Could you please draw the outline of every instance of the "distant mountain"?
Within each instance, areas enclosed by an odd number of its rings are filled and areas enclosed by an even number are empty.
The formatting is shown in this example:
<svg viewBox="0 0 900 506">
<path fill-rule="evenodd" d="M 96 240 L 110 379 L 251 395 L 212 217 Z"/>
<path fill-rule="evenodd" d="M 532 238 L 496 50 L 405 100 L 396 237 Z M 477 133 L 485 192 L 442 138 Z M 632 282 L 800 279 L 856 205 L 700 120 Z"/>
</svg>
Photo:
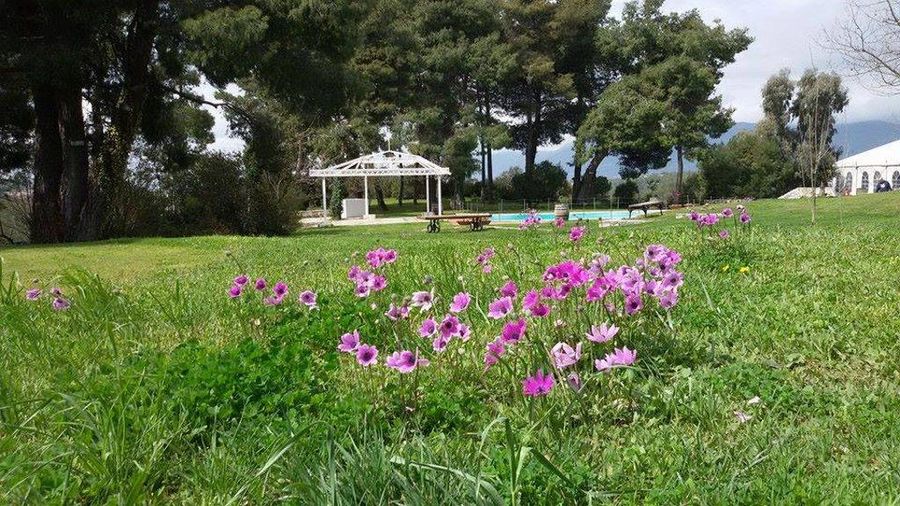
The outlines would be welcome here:
<svg viewBox="0 0 900 506">
<path fill-rule="evenodd" d="M 865 121 L 852 123 L 839 124 L 835 136 L 835 143 L 843 148 L 843 157 L 851 156 L 895 140 L 900 139 L 900 125 L 882 121 Z M 571 163 L 574 155 L 573 140 L 569 139 L 558 145 L 541 148 L 537 155 L 537 162 L 548 161 L 561 165 L 571 176 L 572 170 Z M 496 150 L 494 154 L 495 177 L 513 166 L 524 167 L 524 156 L 521 151 L 505 150 Z M 619 161 L 614 157 L 609 157 L 601 163 L 599 174 L 611 178 L 618 178 Z M 755 123 L 737 123 L 720 138 L 716 139 L 716 143 L 725 143 L 737 134 L 755 128 Z M 673 156 L 667 166 L 660 170 L 664 172 L 675 172 L 676 162 Z M 696 169 L 696 164 L 686 160 L 685 169 L 690 171 Z"/>
</svg>

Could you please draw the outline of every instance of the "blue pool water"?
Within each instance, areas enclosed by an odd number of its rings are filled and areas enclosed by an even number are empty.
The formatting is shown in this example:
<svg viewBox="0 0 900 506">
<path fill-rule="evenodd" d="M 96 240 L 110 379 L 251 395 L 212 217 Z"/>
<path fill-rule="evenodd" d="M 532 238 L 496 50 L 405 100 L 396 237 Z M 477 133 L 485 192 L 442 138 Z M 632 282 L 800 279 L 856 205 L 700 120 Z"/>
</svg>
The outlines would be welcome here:
<svg viewBox="0 0 900 506">
<path fill-rule="evenodd" d="M 628 218 L 628 211 L 618 210 L 611 210 L 607 211 L 570 211 L 569 221 L 581 219 L 586 220 L 597 220 L 598 218 L 607 219 L 624 219 Z M 529 215 L 525 213 L 506 213 L 502 214 L 492 214 L 491 220 L 495 222 L 519 222 L 525 219 Z M 553 212 L 536 213 L 544 221 L 552 221 L 556 218 Z"/>
</svg>

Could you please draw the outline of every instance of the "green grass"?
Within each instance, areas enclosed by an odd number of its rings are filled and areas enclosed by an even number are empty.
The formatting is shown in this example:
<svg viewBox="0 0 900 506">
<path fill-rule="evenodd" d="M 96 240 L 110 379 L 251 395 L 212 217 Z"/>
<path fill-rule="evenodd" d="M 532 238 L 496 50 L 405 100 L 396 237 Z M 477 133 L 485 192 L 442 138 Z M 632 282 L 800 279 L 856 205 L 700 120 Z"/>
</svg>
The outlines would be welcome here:
<svg viewBox="0 0 900 506">
<path fill-rule="evenodd" d="M 699 238 L 692 224 L 672 213 L 642 225 L 591 230 L 576 251 L 552 230 L 423 233 L 421 224 L 305 230 L 289 238 L 223 237 L 127 240 L 65 246 L 4 248 L 0 311 L 0 499 L 5 503 L 115 502 L 364 504 L 583 503 L 891 503 L 900 497 L 900 193 L 820 200 L 818 226 L 810 227 L 809 201 L 751 201 L 752 227 L 726 246 Z M 430 278 L 440 295 L 466 288 L 484 309 L 507 275 L 526 286 L 563 253 L 580 258 L 597 251 L 611 254 L 614 265 L 631 261 L 649 243 L 662 243 L 681 252 L 685 283 L 670 322 L 643 316 L 621 336 L 639 349 L 638 368 L 601 377 L 582 401 L 560 384 L 548 398 L 529 406 L 521 399 L 519 381 L 498 368 L 482 375 L 481 354 L 498 327 L 470 312 L 474 336 L 461 353 L 438 357 L 413 380 L 382 369 L 363 371 L 334 351 L 339 334 L 356 327 L 387 355 L 397 337 L 383 315 L 390 293 L 408 295 Z M 304 287 L 317 289 L 321 310 L 309 313 L 293 304 L 278 309 L 228 302 L 224 290 L 239 271 L 288 281 L 294 297 Z M 352 296 L 345 270 L 376 245 L 397 248 L 401 259 L 388 269 L 389 290 L 365 302 Z M 564 313 L 567 327 L 536 326 L 527 339 L 537 342 L 571 341 L 584 333 L 584 314 Z M 60 285 L 74 303 L 65 313 L 23 299 L 34 278 L 42 286 Z M 483 276 L 471 261 L 487 245 L 498 249 L 494 272 Z M 736 421 L 735 410 L 753 416 L 746 424 Z"/>
</svg>

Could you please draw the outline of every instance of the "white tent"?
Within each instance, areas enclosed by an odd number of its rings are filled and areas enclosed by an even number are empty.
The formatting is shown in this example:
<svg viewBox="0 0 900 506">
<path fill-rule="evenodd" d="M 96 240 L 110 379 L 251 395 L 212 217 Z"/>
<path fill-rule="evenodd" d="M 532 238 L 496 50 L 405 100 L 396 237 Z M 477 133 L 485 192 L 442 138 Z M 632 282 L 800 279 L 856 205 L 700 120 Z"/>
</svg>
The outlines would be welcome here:
<svg viewBox="0 0 900 506">
<path fill-rule="evenodd" d="M 837 162 L 837 176 L 832 182 L 832 186 L 839 192 L 844 192 L 853 195 L 873 192 L 876 185 L 882 180 L 890 182 L 893 190 L 900 190 L 900 140 L 892 142 L 846 158 Z"/>
<path fill-rule="evenodd" d="M 326 177 L 362 177 L 364 181 L 365 216 L 369 216 L 368 207 L 368 176 L 426 176 L 426 212 L 431 214 L 431 206 L 429 176 L 437 176 L 437 214 L 442 215 L 442 193 L 441 176 L 450 175 L 450 168 L 442 167 L 420 156 L 398 151 L 383 151 L 374 153 L 322 169 L 310 169 L 309 173 L 310 177 L 322 177 L 322 191 L 323 213 L 327 214 Z"/>
</svg>

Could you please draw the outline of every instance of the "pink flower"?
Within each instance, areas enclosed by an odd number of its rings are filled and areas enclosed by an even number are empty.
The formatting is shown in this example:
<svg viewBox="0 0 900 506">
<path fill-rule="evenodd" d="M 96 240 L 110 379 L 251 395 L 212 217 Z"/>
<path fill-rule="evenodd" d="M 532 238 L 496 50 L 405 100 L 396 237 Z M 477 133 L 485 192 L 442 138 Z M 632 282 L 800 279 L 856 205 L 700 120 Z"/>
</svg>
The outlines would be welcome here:
<svg viewBox="0 0 900 506">
<path fill-rule="evenodd" d="M 571 389 L 576 392 L 580 392 L 583 387 L 583 383 L 580 377 L 577 372 L 573 371 L 567 377 L 567 382 Z"/>
<path fill-rule="evenodd" d="M 234 284 L 243 287 L 244 285 L 248 283 L 249 279 L 246 274 L 242 274 L 234 278 Z"/>
<path fill-rule="evenodd" d="M 677 290 L 673 289 L 666 289 L 661 292 L 658 298 L 660 306 L 665 309 L 670 309 L 676 305 L 678 301 L 678 294 Z"/>
<path fill-rule="evenodd" d="M 518 292 L 518 288 L 515 282 L 510 279 L 500 290 L 500 296 L 506 297 L 515 298 Z"/>
<path fill-rule="evenodd" d="M 403 351 L 396 351 L 386 359 L 386 363 L 387 367 L 394 369 L 403 374 L 412 373 L 418 366 L 426 366 L 430 363 L 427 359 L 418 357 L 417 353 L 405 350 Z"/>
<path fill-rule="evenodd" d="M 643 302 L 642 298 L 638 292 L 638 294 L 632 293 L 627 296 L 625 300 L 625 312 L 629 315 L 633 315 L 638 312 L 643 308 Z"/>
<path fill-rule="evenodd" d="M 569 344 L 562 342 L 558 342 L 551 350 L 551 354 L 554 360 L 554 364 L 557 369 L 563 369 L 577 363 L 580 358 L 582 346 L 579 342 L 574 349 Z"/>
<path fill-rule="evenodd" d="M 527 327 L 527 322 L 523 319 L 519 319 L 519 320 L 506 323 L 503 328 L 501 334 L 502 341 L 506 343 L 516 342 L 524 337 Z"/>
<path fill-rule="evenodd" d="M 434 334 L 437 330 L 437 324 L 433 318 L 427 318 L 421 323 L 419 330 L 419 335 L 422 337 L 429 337 Z"/>
<path fill-rule="evenodd" d="M 529 290 L 523 297 L 522 302 L 523 310 L 528 311 L 540 303 L 540 293 L 535 290 Z"/>
<path fill-rule="evenodd" d="M 308 307 L 308 308 L 313 309 L 317 307 L 317 296 L 315 292 L 309 290 L 305 290 L 300 294 L 299 299 L 300 302 Z"/>
<path fill-rule="evenodd" d="M 229 289 L 228 292 L 228 296 L 233 299 L 240 297 L 242 293 L 242 286 L 237 284 L 233 284 Z"/>
<path fill-rule="evenodd" d="M 619 330 L 617 326 L 611 324 L 607 326 L 607 323 L 602 323 L 599 327 L 595 326 L 591 326 L 591 331 L 586 334 L 588 340 L 597 343 L 604 343 L 612 340 Z"/>
<path fill-rule="evenodd" d="M 357 362 L 364 367 L 368 367 L 378 362 L 377 361 L 378 351 L 376 347 L 365 344 L 362 344 L 358 346 L 356 353 Z"/>
<path fill-rule="evenodd" d="M 751 222 L 751 217 L 746 211 L 742 211 L 740 215 L 739 220 L 741 224 L 747 224 Z"/>
<path fill-rule="evenodd" d="M 413 293 L 411 299 L 411 306 L 419 308 L 421 312 L 425 312 L 430 310 L 433 304 L 434 300 L 433 290 L 431 291 L 418 291 Z"/>
<path fill-rule="evenodd" d="M 432 346 L 434 351 L 440 353 L 444 351 L 449 343 L 450 337 L 446 337 L 442 335 L 438 335 L 433 341 Z"/>
<path fill-rule="evenodd" d="M 459 321 L 457 317 L 450 315 L 446 315 L 442 321 L 439 327 L 440 335 L 445 339 L 447 339 L 459 333 Z"/>
<path fill-rule="evenodd" d="M 60 297 L 56 297 L 52 304 L 52 308 L 57 311 L 63 311 L 69 309 L 71 303 L 67 299 Z"/>
<path fill-rule="evenodd" d="M 351 333 L 346 333 L 342 335 L 340 339 L 341 341 L 337 348 L 338 350 L 346 353 L 350 353 L 356 351 L 359 346 L 360 342 L 360 336 L 357 330 L 355 330 Z"/>
<path fill-rule="evenodd" d="M 513 307 L 512 299 L 509 297 L 502 297 L 489 304 L 489 311 L 487 316 L 493 319 L 501 319 L 508 315 L 512 311 Z"/>
<path fill-rule="evenodd" d="M 613 352 L 606 355 L 603 359 L 599 359 L 595 361 L 595 366 L 598 371 L 606 371 L 613 368 L 630 366 L 636 361 L 636 352 L 625 347 L 621 349 L 615 348 Z"/>
<path fill-rule="evenodd" d="M 464 324 L 459 324 L 459 336 L 462 341 L 466 342 L 470 339 L 471 335 L 471 331 L 469 327 Z"/>
<path fill-rule="evenodd" d="M 30 289 L 26 291 L 26 295 L 25 296 L 26 300 L 33 301 L 38 300 L 43 292 L 39 289 L 35 288 L 36 289 Z"/>
<path fill-rule="evenodd" d="M 523 381 L 523 394 L 530 397 L 545 396 L 552 390 L 555 385 L 555 381 L 552 374 L 548 375 L 544 375 L 543 371 L 539 370 L 535 375 L 527 378 Z"/>
<path fill-rule="evenodd" d="M 274 296 L 269 296 L 263 299 L 264 306 L 265 305 L 269 306 L 273 306 L 280 305 L 283 301 L 283 297 L 280 297 L 272 295 Z"/>
<path fill-rule="evenodd" d="M 409 307 L 405 305 L 397 306 L 391 302 L 389 309 L 385 314 L 391 320 L 395 321 L 408 318 L 409 314 Z"/>
<path fill-rule="evenodd" d="M 266 289 L 267 285 L 266 280 L 263 278 L 258 278 L 255 282 L 255 290 L 260 291 L 262 291 Z"/>
<path fill-rule="evenodd" d="M 565 219 L 561 217 L 556 217 L 554 221 L 554 226 L 557 228 L 564 228 L 565 226 Z"/>
<path fill-rule="evenodd" d="M 726 218 L 729 218 L 733 216 L 733 210 L 730 208 L 724 208 L 722 212 L 722 216 Z"/>
<path fill-rule="evenodd" d="M 550 308 L 547 304 L 539 303 L 533 307 L 530 311 L 530 315 L 538 318 L 542 318 L 548 316 L 550 312 Z"/>
<path fill-rule="evenodd" d="M 572 242 L 577 242 L 581 240 L 584 235 L 586 231 L 585 227 L 581 226 L 577 226 L 570 229 L 569 237 Z"/>
<path fill-rule="evenodd" d="M 356 284 L 355 293 L 356 296 L 362 298 L 367 297 L 371 293 L 370 289 L 368 285 L 364 283 Z"/>
<path fill-rule="evenodd" d="M 284 282 L 280 281 L 275 284 L 273 288 L 273 292 L 276 297 L 283 298 L 288 292 L 288 287 Z"/>
<path fill-rule="evenodd" d="M 471 301 L 470 295 L 466 292 L 460 292 L 453 297 L 449 310 L 454 313 L 459 313 L 467 309 Z"/>
<path fill-rule="evenodd" d="M 727 229 L 723 229 L 718 234 L 721 239 L 727 239 L 730 237 L 730 233 Z"/>
<path fill-rule="evenodd" d="M 376 275 L 371 278 L 370 283 L 370 287 L 372 291 L 380 291 L 387 287 L 387 281 L 385 277 L 380 275 Z"/>
</svg>

